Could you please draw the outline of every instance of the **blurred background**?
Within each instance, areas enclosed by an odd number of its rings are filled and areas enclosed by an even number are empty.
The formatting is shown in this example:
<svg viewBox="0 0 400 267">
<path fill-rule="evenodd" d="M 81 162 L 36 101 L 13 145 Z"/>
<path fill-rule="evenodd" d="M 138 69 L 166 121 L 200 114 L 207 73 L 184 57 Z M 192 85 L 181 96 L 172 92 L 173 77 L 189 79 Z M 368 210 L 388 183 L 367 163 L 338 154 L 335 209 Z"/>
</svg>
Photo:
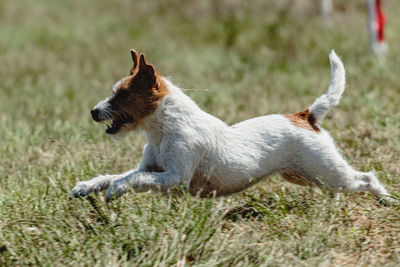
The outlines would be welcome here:
<svg viewBox="0 0 400 267">
<path fill-rule="evenodd" d="M 371 52 L 367 23 L 368 11 L 364 0 L 334 0 L 331 14 L 321 14 L 321 0 L 255 0 L 251 1 L 231 0 L 172 0 L 168 1 L 92 0 L 79 1 L 65 0 L 30 0 L 4 1 L 0 3 L 0 214 L 12 227 L 0 233 L 9 257 L 22 264 L 36 262 L 33 257 L 43 252 L 30 235 L 26 236 L 24 227 L 15 222 L 36 220 L 42 224 L 41 233 L 47 259 L 71 259 L 76 251 L 86 251 L 84 245 L 66 249 L 62 255 L 51 246 L 57 241 L 57 230 L 68 234 L 77 217 L 89 210 L 91 205 L 65 199 L 77 180 L 86 180 L 101 173 L 114 173 L 126 170 L 139 162 L 144 141 L 140 134 L 133 134 L 118 143 L 105 137 L 105 126 L 94 123 L 90 117 L 90 110 L 97 102 L 110 94 L 112 83 L 128 74 L 132 65 L 129 49 L 143 52 L 159 73 L 172 79 L 179 87 L 190 89 L 208 89 L 185 91 L 201 108 L 231 124 L 252 117 L 272 113 L 295 113 L 306 108 L 328 88 L 330 73 L 328 55 L 333 48 L 342 59 L 347 72 L 347 87 L 340 105 L 331 111 L 323 124 L 331 132 L 344 156 L 358 168 L 365 171 L 375 169 L 383 182 L 393 192 L 398 192 L 400 169 L 400 92 L 399 77 L 400 55 L 400 0 L 382 0 L 387 20 L 385 36 L 389 49 L 385 54 L 377 55 Z M 276 177 L 243 195 L 260 191 L 295 197 L 307 190 L 286 184 Z M 390 248 L 383 254 L 384 259 L 399 259 L 398 242 L 381 243 Z M 388 209 L 371 216 L 376 219 L 394 215 Z M 345 255 L 353 245 L 346 246 L 331 236 Z M 289 264 L 298 263 L 307 259 L 293 252 L 294 258 Z M 240 195 L 228 199 L 233 207 L 242 201 Z M 399 236 L 398 227 L 386 228 L 393 230 L 388 236 Z M 63 229 L 57 221 L 64 216 L 68 217 Z M 362 195 L 368 204 L 375 203 L 374 199 L 367 195 Z M 369 261 L 368 251 L 359 247 L 365 260 Z M 89 224 L 101 228 L 95 217 Z M 131 195 L 118 202 L 131 201 Z M 148 196 L 141 199 L 150 206 Z M 108 245 L 98 245 L 99 252 Z M 232 259 L 241 257 L 232 252 Z M 54 236 L 51 242 L 44 236 Z M 119 246 L 118 239 L 112 246 Z M 167 205 L 167 199 L 159 201 Z"/>
</svg>

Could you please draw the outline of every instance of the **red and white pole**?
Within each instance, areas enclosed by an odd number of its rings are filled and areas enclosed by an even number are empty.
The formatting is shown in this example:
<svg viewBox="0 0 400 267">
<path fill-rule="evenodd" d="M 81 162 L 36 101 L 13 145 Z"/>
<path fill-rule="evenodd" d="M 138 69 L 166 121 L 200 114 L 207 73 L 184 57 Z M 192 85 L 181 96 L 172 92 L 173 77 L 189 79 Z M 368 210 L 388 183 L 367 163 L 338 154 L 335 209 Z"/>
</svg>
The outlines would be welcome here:
<svg viewBox="0 0 400 267">
<path fill-rule="evenodd" d="M 382 7 L 382 0 L 367 0 L 367 4 L 369 16 L 368 17 L 368 27 L 370 35 L 371 47 L 374 52 L 379 54 L 387 51 L 388 48 L 385 40 L 384 31 L 384 27 L 386 23 L 386 18 L 383 12 Z"/>
</svg>

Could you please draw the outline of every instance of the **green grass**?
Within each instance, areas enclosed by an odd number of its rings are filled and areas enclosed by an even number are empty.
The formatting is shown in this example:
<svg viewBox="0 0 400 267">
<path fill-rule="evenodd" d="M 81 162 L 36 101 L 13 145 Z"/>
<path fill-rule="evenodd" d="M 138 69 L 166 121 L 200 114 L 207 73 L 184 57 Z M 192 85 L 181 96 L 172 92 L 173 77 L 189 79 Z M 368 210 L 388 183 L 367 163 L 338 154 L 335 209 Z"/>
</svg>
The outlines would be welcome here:
<svg viewBox="0 0 400 267">
<path fill-rule="evenodd" d="M 178 196 L 164 196 L 156 194 L 128 194 L 107 206 L 102 195 L 79 199 L 70 199 L 70 192 L 77 180 L 86 180 L 101 173 L 118 173 L 130 168 L 140 161 L 144 138 L 136 133 L 121 141 L 108 140 L 103 127 L 91 121 L 89 111 L 99 100 L 110 94 L 112 84 L 131 68 L 130 48 L 146 53 L 148 60 L 162 73 L 184 88 L 208 89 L 208 91 L 186 91 L 200 107 L 230 123 L 265 114 L 297 112 L 307 107 L 327 88 L 330 74 L 328 55 L 332 48 L 342 57 L 347 70 L 348 86 L 340 105 L 330 112 L 324 122 L 347 160 L 361 170 L 376 170 L 380 179 L 394 195 L 399 196 L 400 157 L 399 116 L 400 16 L 400 4 L 396 1 L 384 1 L 388 19 L 387 29 L 390 51 L 384 58 L 378 58 L 369 52 L 364 1 L 334 1 L 337 9 L 329 21 L 323 21 L 318 12 L 317 1 L 218 1 L 130 1 L 126 0 L 106 1 L 19 0 L 0 2 L 0 264 L 10 266 L 36 265 L 41 266 L 67 265 L 80 266 L 169 266 L 184 261 L 193 266 L 214 266 L 339 265 L 400 265 L 400 205 L 382 206 L 369 194 L 342 195 L 338 202 L 323 191 L 315 191 L 289 184 L 275 176 L 239 194 L 217 199 L 197 199 L 185 194 Z"/>
</svg>

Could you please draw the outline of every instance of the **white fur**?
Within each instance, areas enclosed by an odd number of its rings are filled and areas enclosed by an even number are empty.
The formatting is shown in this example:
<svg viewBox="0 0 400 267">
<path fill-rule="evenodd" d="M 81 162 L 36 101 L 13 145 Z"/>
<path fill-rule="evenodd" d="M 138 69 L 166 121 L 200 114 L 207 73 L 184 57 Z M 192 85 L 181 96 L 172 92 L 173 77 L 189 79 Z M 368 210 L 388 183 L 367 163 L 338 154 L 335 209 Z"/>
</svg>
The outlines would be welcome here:
<svg viewBox="0 0 400 267">
<path fill-rule="evenodd" d="M 107 201 L 120 196 L 131 188 L 137 191 L 157 190 L 164 191 L 183 184 L 189 191 L 192 180 L 202 177 L 224 195 L 237 192 L 261 180 L 271 174 L 283 172 L 295 172 L 315 184 L 333 191 L 344 191 L 348 192 L 369 191 L 378 196 L 389 195 L 372 172 L 367 173 L 359 172 L 349 165 L 339 153 L 329 133 L 322 129 L 318 132 L 298 127 L 283 115 L 272 115 L 253 118 L 231 126 L 203 111 L 187 96 L 169 81 L 164 79 L 170 93 L 164 97 L 160 106 L 137 127 L 143 131 L 148 143 L 144 149 L 142 161 L 137 168 L 120 175 L 99 176 L 89 181 L 79 182 L 72 191 L 73 196 L 84 196 L 93 191 L 107 190 L 106 195 Z M 319 122 L 333 105 L 337 104 L 343 92 L 345 81 L 343 64 L 332 50 L 330 57 L 332 69 L 332 78 L 327 93 L 316 100 L 309 109 Z M 151 171 L 154 165 L 165 171 L 162 172 Z"/>
<path fill-rule="evenodd" d="M 310 107 L 310 111 L 314 116 L 316 118 L 317 122 L 321 122 L 323 118 L 332 107 L 338 104 L 343 93 L 345 88 L 345 70 L 343 65 L 341 61 L 332 49 L 332 51 L 329 56 L 330 60 L 331 68 L 331 79 L 330 84 L 326 93 L 317 99 Z"/>
</svg>

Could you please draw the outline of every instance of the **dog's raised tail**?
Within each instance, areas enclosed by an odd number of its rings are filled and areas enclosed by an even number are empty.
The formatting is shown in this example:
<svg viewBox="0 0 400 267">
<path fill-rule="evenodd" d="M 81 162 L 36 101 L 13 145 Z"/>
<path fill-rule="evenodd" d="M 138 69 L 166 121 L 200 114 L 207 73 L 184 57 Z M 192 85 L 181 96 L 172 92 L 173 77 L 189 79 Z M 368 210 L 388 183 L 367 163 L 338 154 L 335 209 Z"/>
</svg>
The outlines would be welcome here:
<svg viewBox="0 0 400 267">
<path fill-rule="evenodd" d="M 330 83 L 328 89 L 325 94 L 321 96 L 310 106 L 309 110 L 315 119 L 317 123 L 321 122 L 324 117 L 332 107 L 338 104 L 345 88 L 345 70 L 342 62 L 333 50 L 332 51 L 329 56 L 331 67 L 331 78 Z"/>
</svg>

